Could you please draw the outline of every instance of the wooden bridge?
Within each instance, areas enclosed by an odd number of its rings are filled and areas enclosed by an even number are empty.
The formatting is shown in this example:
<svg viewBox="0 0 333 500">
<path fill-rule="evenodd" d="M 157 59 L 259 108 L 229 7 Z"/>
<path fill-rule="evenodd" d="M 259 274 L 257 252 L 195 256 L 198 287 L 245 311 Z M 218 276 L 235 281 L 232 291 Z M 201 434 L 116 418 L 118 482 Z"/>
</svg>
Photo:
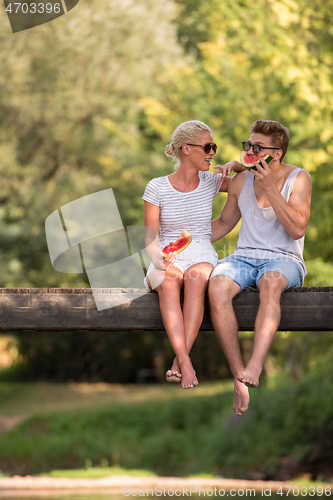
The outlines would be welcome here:
<svg viewBox="0 0 333 500">
<path fill-rule="evenodd" d="M 148 293 L 141 289 L 95 289 L 94 294 L 90 288 L 1 288 L 0 293 L 0 331 L 20 331 L 24 330 L 45 331 L 77 331 L 82 330 L 105 331 L 159 331 L 164 330 L 159 308 L 158 293 Z M 294 331 L 333 331 L 333 287 L 290 288 L 282 294 L 281 303 L 282 314 L 279 330 Z M 249 288 L 234 298 L 234 306 L 240 331 L 252 331 L 259 303 L 259 292 Z M 213 330 L 207 297 L 206 296 L 205 313 L 201 330 Z M 105 309 L 97 311 L 95 297 L 102 298 Z"/>
</svg>

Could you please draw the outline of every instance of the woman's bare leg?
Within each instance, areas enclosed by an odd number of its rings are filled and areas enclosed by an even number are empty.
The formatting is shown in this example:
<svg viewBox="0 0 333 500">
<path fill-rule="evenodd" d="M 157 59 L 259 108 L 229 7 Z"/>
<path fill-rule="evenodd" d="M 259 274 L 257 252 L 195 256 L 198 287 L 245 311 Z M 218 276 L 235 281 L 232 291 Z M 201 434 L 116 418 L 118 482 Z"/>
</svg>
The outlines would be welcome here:
<svg viewBox="0 0 333 500">
<path fill-rule="evenodd" d="M 185 335 L 185 342 L 188 354 L 190 351 L 196 338 L 204 316 L 204 306 L 205 294 L 208 284 L 209 277 L 212 271 L 213 267 L 211 264 L 203 262 L 194 265 L 187 269 L 184 275 L 184 292 L 183 315 Z M 175 378 L 171 381 L 180 381 L 181 372 L 177 357 L 176 357 L 171 368 L 167 373 Z"/>
<path fill-rule="evenodd" d="M 160 310 L 163 322 L 171 344 L 177 358 L 179 369 L 182 375 L 181 384 L 183 388 L 187 388 L 194 387 L 198 382 L 190 359 L 188 355 L 185 339 L 185 333 L 183 315 L 180 303 L 180 292 L 183 285 L 183 274 L 179 268 L 173 266 L 171 269 L 165 272 L 164 280 L 155 289 L 159 295 Z"/>
</svg>

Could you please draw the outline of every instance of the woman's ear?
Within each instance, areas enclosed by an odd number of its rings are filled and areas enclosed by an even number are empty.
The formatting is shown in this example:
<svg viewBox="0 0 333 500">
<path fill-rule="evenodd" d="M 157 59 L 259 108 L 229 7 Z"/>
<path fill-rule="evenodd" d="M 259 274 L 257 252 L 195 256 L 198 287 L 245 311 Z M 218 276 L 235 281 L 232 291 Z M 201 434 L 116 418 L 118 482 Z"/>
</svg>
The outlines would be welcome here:
<svg viewBox="0 0 333 500">
<path fill-rule="evenodd" d="M 182 148 L 182 152 L 186 155 L 189 155 L 190 151 L 189 146 L 187 144 L 183 144 Z"/>
</svg>

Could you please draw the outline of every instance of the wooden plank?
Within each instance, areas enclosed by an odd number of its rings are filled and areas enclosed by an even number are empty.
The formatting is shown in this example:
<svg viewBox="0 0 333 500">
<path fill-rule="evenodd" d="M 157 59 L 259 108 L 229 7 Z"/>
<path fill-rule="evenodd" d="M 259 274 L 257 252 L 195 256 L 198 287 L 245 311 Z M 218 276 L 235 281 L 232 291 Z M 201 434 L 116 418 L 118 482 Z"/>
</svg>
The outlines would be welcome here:
<svg viewBox="0 0 333 500">
<path fill-rule="evenodd" d="M 159 309 L 158 293 L 148 293 L 141 289 L 100 289 L 94 292 L 101 294 L 108 308 L 98 312 L 92 290 L 88 288 L 68 289 L 52 288 L 48 289 L 2 288 L 0 292 L 0 331 L 19 331 L 24 330 L 47 331 L 74 331 L 79 330 L 112 331 L 164 330 Z M 279 330 L 301 331 L 305 330 L 324 331 L 333 331 L 333 287 L 318 287 L 306 288 L 292 288 L 281 295 L 282 316 Z M 234 306 L 240 330 L 253 330 L 259 303 L 259 294 L 257 290 L 249 289 L 235 297 Z M 206 296 L 205 314 L 201 330 L 213 330 L 207 297 Z M 125 300 L 124 304 L 114 305 Z"/>
</svg>

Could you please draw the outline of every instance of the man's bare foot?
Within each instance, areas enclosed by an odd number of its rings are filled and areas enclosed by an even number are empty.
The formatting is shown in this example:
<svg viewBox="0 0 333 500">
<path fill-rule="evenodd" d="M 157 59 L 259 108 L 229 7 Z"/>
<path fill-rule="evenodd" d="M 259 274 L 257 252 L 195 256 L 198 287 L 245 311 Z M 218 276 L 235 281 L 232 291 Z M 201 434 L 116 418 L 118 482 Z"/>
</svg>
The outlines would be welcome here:
<svg viewBox="0 0 333 500">
<path fill-rule="evenodd" d="M 171 382 L 180 383 L 181 381 L 181 373 L 177 371 L 172 371 L 172 369 L 171 369 L 166 372 L 166 378 L 167 382 Z"/>
<path fill-rule="evenodd" d="M 192 388 L 198 385 L 198 380 L 190 359 L 189 356 L 186 360 L 186 358 L 180 363 L 181 375 L 181 385 L 183 389 Z"/>
<path fill-rule="evenodd" d="M 249 392 L 247 387 L 242 383 L 239 380 L 235 379 L 234 382 L 234 400 L 233 409 L 236 415 L 241 415 L 248 409 L 249 401 Z"/>
<path fill-rule="evenodd" d="M 257 387 L 259 384 L 259 378 L 262 370 L 251 368 L 247 366 L 245 370 L 241 373 L 239 373 L 237 377 L 239 381 L 246 385 L 248 387 Z"/>
</svg>

